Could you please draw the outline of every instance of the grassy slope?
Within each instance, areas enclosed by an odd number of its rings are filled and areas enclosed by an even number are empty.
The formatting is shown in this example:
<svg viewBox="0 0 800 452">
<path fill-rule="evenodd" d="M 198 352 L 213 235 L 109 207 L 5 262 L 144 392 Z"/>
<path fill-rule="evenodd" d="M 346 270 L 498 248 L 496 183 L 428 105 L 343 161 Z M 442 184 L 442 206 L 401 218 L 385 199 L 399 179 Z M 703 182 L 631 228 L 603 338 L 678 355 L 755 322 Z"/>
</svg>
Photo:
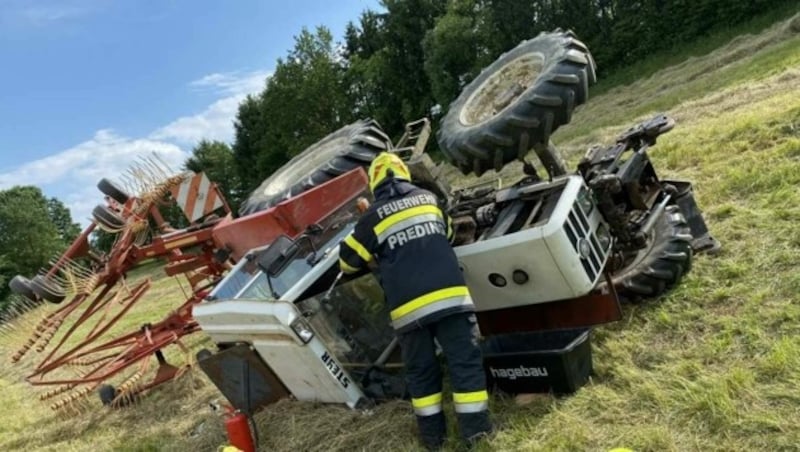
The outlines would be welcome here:
<svg viewBox="0 0 800 452">
<path fill-rule="evenodd" d="M 681 286 L 659 301 L 625 308 L 624 321 L 596 329 L 593 344 L 595 371 L 592 382 L 570 398 L 537 397 L 523 406 L 507 399 L 493 399 L 493 412 L 502 430 L 482 447 L 487 450 L 603 450 L 622 445 L 639 450 L 790 450 L 800 444 L 800 305 L 800 276 L 796 271 L 800 246 L 800 104 L 800 16 L 780 24 L 756 36 L 743 36 L 705 57 L 691 59 L 627 86 L 608 90 L 576 113 L 572 125 L 560 131 L 555 140 L 573 159 L 594 142 L 605 142 L 630 124 L 657 112 L 667 112 L 679 122 L 675 130 L 662 138 L 651 154 L 662 177 L 690 179 L 712 230 L 724 245 L 724 252 L 716 258 L 700 256 Z M 18 378 L 18 371 L 0 370 L 0 447 L 4 450 L 212 450 L 224 441 L 220 422 L 204 405 L 218 394 L 201 372 L 193 372 L 175 383 L 157 388 L 135 408 L 110 412 L 87 402 L 81 415 L 53 415 Z M 341 408 L 286 401 L 257 415 L 264 450 L 414 450 L 413 418 L 405 402 L 387 404 L 366 415 Z M 182 295 L 170 278 L 155 282 L 146 310 L 164 312 L 180 303 Z M 129 328 L 155 318 L 146 311 L 132 317 Z M 201 333 L 189 342 L 196 347 L 205 341 Z"/>
</svg>

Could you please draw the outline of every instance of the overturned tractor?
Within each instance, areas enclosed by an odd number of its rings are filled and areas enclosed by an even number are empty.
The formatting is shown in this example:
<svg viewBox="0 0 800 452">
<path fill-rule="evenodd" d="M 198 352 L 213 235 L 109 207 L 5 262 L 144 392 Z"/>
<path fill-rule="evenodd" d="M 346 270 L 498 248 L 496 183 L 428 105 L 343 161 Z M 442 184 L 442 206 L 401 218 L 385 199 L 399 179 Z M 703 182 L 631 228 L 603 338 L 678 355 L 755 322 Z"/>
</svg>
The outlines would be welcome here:
<svg viewBox="0 0 800 452">
<path fill-rule="evenodd" d="M 589 344 L 591 327 L 621 319 L 620 302 L 658 297 L 676 285 L 689 270 L 694 254 L 718 249 L 695 202 L 690 182 L 660 179 L 648 155 L 660 136 L 675 127 L 672 119 L 660 115 L 623 131 L 612 145 L 590 148 L 575 170 L 569 170 L 550 138 L 555 129 L 570 122 L 574 108 L 588 100 L 588 88 L 595 80 L 595 64 L 587 48 L 572 33 L 556 31 L 522 43 L 484 70 L 450 106 L 436 137 L 448 160 L 465 174 L 482 174 L 522 159 L 525 174 L 515 183 L 501 188 L 499 180 L 452 191 L 424 150 L 431 130 L 426 119 L 410 124 L 399 143 L 384 147 L 407 161 L 415 183 L 436 193 L 454 222 L 455 250 L 475 304 L 490 386 L 512 392 L 573 392 L 587 381 L 592 369 Z M 272 238 L 251 248 L 205 300 L 194 307 L 194 315 L 201 328 L 217 345 L 216 354 L 206 349 L 198 354 L 200 365 L 235 407 L 248 413 L 284 397 L 359 407 L 405 395 L 402 364 L 378 280 L 370 273 L 343 277 L 338 268 L 338 244 L 357 223 L 360 200 L 370 198 L 365 170 L 375 152 L 365 155 L 344 146 L 321 147 L 290 162 L 262 185 L 242 209 L 277 205 L 263 214 L 272 217 Z M 283 217 L 278 209 L 316 211 L 305 219 Z M 524 159 L 532 149 L 539 159 L 537 166 Z M 332 143 L 341 130 L 322 141 Z"/>
<path fill-rule="evenodd" d="M 404 396 L 403 370 L 379 284 L 370 273 L 342 278 L 338 271 L 338 244 L 352 229 L 359 215 L 358 199 L 371 197 L 364 168 L 383 150 L 395 152 L 408 163 L 415 182 L 437 194 L 457 229 L 454 245 L 476 305 L 490 382 L 506 391 L 574 391 L 584 383 L 592 369 L 588 354 L 591 327 L 620 319 L 620 299 L 635 301 L 659 296 L 682 281 L 696 253 L 718 249 L 695 203 L 690 182 L 660 180 L 647 152 L 675 123 L 661 115 L 624 131 L 612 145 L 590 149 L 576 170 L 569 170 L 549 137 L 572 118 L 573 110 L 588 100 L 589 86 L 595 82 L 595 64 L 588 50 L 572 33 L 558 31 L 527 40 L 485 69 L 451 104 L 437 134 L 438 143 L 452 165 L 465 174 L 479 175 L 522 159 L 525 174 L 515 183 L 502 188 L 497 181 L 453 190 L 442 176 L 445 163 L 437 166 L 424 151 L 432 130 L 427 118 L 408 125 L 404 136 L 394 144 L 374 120 L 358 121 L 325 137 L 265 180 L 234 215 L 203 174 L 172 174 L 150 160 L 131 171 L 137 196 L 104 179 L 98 186 L 108 201 L 94 210 L 94 221 L 66 253 L 34 279 L 14 278 L 12 289 L 31 300 L 62 303 L 36 326 L 29 340 L 11 357 L 13 362 L 38 352 L 28 383 L 49 389 L 41 398 L 59 397 L 52 406 L 60 409 L 98 389 L 105 404 L 117 404 L 153 386 L 179 376 L 186 367 L 167 364 L 162 350 L 201 329 L 217 344 L 217 352 L 201 351 L 197 356 L 201 367 L 235 407 L 247 413 L 283 397 L 360 406 L 366 403 Z M 165 259 L 167 275 L 184 275 L 192 288 L 184 302 L 163 319 L 119 336 L 112 328 L 151 287 L 148 278 L 130 285 L 124 275 L 137 264 L 154 257 Z M 156 208 L 168 196 L 181 205 L 191 226 L 177 230 L 168 229 Z M 525 364 L 541 350 L 577 351 L 569 369 Z M 118 234 L 112 251 L 104 255 L 92 253 L 87 240 L 95 227 Z M 539 164 L 525 160 L 532 149 Z"/>
</svg>

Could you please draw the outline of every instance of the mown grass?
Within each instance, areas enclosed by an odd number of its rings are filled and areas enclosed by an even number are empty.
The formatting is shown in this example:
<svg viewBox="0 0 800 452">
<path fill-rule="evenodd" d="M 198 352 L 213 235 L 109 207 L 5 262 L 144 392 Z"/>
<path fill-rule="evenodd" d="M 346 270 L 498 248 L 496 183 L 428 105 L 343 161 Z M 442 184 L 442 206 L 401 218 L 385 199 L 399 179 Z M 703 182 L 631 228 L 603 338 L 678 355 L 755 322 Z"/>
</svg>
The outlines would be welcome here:
<svg viewBox="0 0 800 452">
<path fill-rule="evenodd" d="M 615 131 L 627 121 L 656 113 L 674 109 L 682 115 L 692 115 L 692 108 L 676 109 L 680 104 L 693 99 L 704 99 L 712 105 L 719 101 L 719 94 L 741 85 L 749 85 L 797 67 L 800 61 L 797 50 L 800 45 L 800 21 L 790 19 L 775 24 L 757 35 L 740 35 L 707 55 L 689 57 L 680 63 L 666 68 L 653 75 L 641 78 L 627 85 L 619 85 L 593 98 L 568 126 L 556 132 L 554 140 L 568 146 L 577 144 L 583 146 L 609 138 L 609 128 Z M 719 107 L 703 109 L 705 113 L 714 114 L 723 110 Z M 780 83 L 785 88 L 791 88 L 791 83 Z M 749 101 L 750 97 L 742 96 L 741 101 Z M 709 96 L 715 92 L 718 96 Z"/>
<path fill-rule="evenodd" d="M 478 447 L 482 450 L 602 451 L 622 446 L 639 451 L 710 451 L 797 450 L 800 440 L 800 280 L 796 267 L 800 259 L 800 38 L 800 14 L 755 36 L 743 36 L 708 55 L 666 69 L 626 87 L 593 98 L 555 138 L 573 163 L 591 143 L 607 141 L 630 125 L 657 112 L 665 112 L 677 120 L 676 129 L 661 138 L 650 154 L 662 178 L 690 179 L 711 230 L 724 246 L 717 257 L 699 256 L 680 286 L 659 300 L 625 307 L 623 320 L 594 330 L 593 343 L 594 374 L 589 384 L 570 397 L 534 396 L 521 405 L 516 399 L 494 396 L 491 409 L 500 431 Z M 221 420 L 204 405 L 220 395 L 200 372 L 192 372 L 175 383 L 158 387 L 134 407 L 108 411 L 93 400 L 80 414 L 52 414 L 14 374 L 0 373 L 0 448 L 7 450 L 122 450 L 126 451 L 213 450 L 225 441 Z M 283 401 L 256 415 L 263 450 L 416 450 L 414 420 L 407 402 L 397 401 L 364 413 L 340 407 Z M 167 311 L 181 302 L 183 295 L 170 279 L 157 280 L 146 304 L 154 313 Z M 518 175 L 519 168 L 513 165 L 501 175 L 509 181 Z M 207 344 L 202 333 L 192 337 L 194 348 Z M 131 315 L 131 328 L 144 319 L 156 320 L 143 313 L 141 318 Z"/>
<path fill-rule="evenodd" d="M 39 395 L 54 387 L 33 387 L 22 380 L 44 356 L 31 350 L 20 363 L 12 365 L 7 361 L 0 371 L 0 398 L 5 409 L 0 428 L 0 447 L 4 450 L 57 450 L 64 451 L 107 450 L 162 450 L 164 445 L 180 443 L 188 430 L 195 426 L 195 418 L 186 414 L 201 413 L 214 395 L 214 387 L 198 372 L 190 372 L 174 382 L 151 391 L 134 408 L 110 411 L 102 406 L 94 392 L 63 409 L 52 411 L 50 405 L 64 396 L 40 402 Z M 153 323 L 163 318 L 185 300 L 186 283 L 164 276 L 160 262 L 149 262 L 128 274 L 128 285 L 132 286 L 144 278 L 152 279 L 152 288 L 103 338 L 107 339 L 138 330 L 144 323 Z M 47 305 L 13 322 L 0 338 L 0 353 L 7 360 L 27 338 L 35 323 L 46 312 L 53 310 L 57 306 Z M 177 347 L 173 346 L 163 350 L 167 361 L 175 365 L 185 364 L 189 358 Z M 210 346 L 210 341 L 201 333 L 184 338 L 183 343 L 192 350 Z M 85 336 L 95 323 L 91 322 L 76 330 L 61 351 L 65 351 Z M 117 385 L 132 374 L 139 366 L 133 366 L 108 382 Z M 75 377 L 74 369 L 66 368 L 47 377 Z M 152 357 L 151 363 L 143 381 L 152 378 L 157 366 Z M 65 333 L 66 328 L 62 327 L 51 343 L 55 344 Z M 116 306 L 110 313 L 120 308 Z"/>
<path fill-rule="evenodd" d="M 662 71 L 665 67 L 679 65 L 688 57 L 702 57 L 742 35 L 749 34 L 760 34 L 774 24 L 791 16 L 797 12 L 797 6 L 787 2 L 784 6 L 770 10 L 734 27 L 719 27 L 709 32 L 707 36 L 692 42 L 681 45 L 678 48 L 657 52 L 632 65 L 614 70 L 613 72 L 602 78 L 592 90 L 595 95 L 602 94 L 615 87 L 627 85 Z"/>
</svg>

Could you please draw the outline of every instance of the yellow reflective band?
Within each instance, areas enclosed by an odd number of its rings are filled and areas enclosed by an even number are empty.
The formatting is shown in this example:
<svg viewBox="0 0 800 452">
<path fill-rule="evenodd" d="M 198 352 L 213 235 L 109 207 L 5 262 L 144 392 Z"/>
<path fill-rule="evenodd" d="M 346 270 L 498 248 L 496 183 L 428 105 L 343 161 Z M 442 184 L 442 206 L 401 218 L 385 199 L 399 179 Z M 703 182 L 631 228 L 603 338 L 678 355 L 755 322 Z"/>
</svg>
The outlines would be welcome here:
<svg viewBox="0 0 800 452">
<path fill-rule="evenodd" d="M 357 241 L 352 234 L 347 236 L 344 240 L 345 244 L 346 244 L 351 248 L 366 262 L 370 262 L 372 259 L 371 255 L 361 243 Z"/>
<path fill-rule="evenodd" d="M 413 408 L 423 408 L 428 407 L 434 405 L 441 404 L 442 400 L 442 393 L 440 392 L 421 398 L 412 398 L 412 404 Z"/>
<path fill-rule="evenodd" d="M 447 237 L 448 239 L 452 238 L 453 235 L 452 218 L 448 216 L 447 223 Z"/>
<path fill-rule="evenodd" d="M 432 303 L 446 299 L 461 296 L 466 296 L 469 294 L 467 286 L 456 286 L 431 292 L 406 303 L 391 311 L 390 315 L 392 320 L 396 320 L 401 317 Z"/>
<path fill-rule="evenodd" d="M 424 214 L 434 214 L 442 218 L 442 213 L 438 207 L 433 205 L 423 205 L 403 210 L 391 215 L 383 220 L 374 227 L 374 231 L 376 235 L 379 235 L 387 229 L 396 224 L 411 217 Z"/>
<path fill-rule="evenodd" d="M 354 267 L 350 265 L 345 261 L 341 258 L 339 260 L 339 264 L 342 271 L 346 273 L 354 273 L 358 271 L 359 269 Z"/>
<path fill-rule="evenodd" d="M 488 394 L 486 390 L 477 391 L 466 393 L 453 393 L 454 403 L 461 404 L 488 401 Z"/>
</svg>

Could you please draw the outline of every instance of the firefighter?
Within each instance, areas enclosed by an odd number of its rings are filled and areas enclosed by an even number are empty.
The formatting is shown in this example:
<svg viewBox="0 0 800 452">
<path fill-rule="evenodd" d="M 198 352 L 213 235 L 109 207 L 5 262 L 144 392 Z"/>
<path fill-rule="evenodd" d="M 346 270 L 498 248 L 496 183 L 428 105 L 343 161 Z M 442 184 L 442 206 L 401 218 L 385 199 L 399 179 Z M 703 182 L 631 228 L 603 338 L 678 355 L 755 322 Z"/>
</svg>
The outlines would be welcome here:
<svg viewBox="0 0 800 452">
<path fill-rule="evenodd" d="M 461 436 L 469 444 L 492 431 L 488 413 L 488 398 L 481 353 L 478 343 L 479 332 L 474 311 L 474 306 L 451 244 L 453 233 L 451 221 L 440 207 L 435 195 L 410 183 L 410 173 L 404 162 L 395 154 L 384 152 L 375 158 L 368 170 L 369 186 L 374 196 L 374 203 L 365 211 L 352 232 L 340 245 L 340 268 L 345 273 L 355 273 L 369 266 L 373 267 L 384 291 L 392 323 L 400 344 L 409 389 L 422 443 L 429 449 L 439 449 L 446 438 L 446 423 L 442 407 L 442 370 L 437 359 L 435 340 L 439 343 L 446 359 L 453 390 L 453 399 Z"/>
</svg>

